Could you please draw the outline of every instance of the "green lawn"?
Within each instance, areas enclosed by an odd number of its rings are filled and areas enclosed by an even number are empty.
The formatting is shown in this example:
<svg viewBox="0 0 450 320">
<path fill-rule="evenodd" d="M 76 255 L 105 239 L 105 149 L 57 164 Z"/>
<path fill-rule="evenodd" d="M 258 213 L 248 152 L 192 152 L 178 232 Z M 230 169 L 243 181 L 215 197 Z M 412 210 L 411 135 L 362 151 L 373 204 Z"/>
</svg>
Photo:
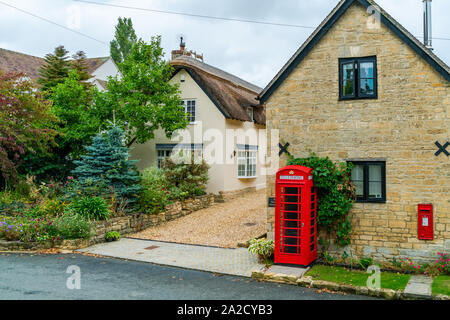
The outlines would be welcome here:
<svg viewBox="0 0 450 320">
<path fill-rule="evenodd" d="M 432 293 L 434 294 L 438 294 L 449 295 L 450 297 L 450 276 L 446 275 L 440 275 L 442 276 L 437 276 L 434 280 L 432 287 Z"/>
<path fill-rule="evenodd" d="M 316 280 L 321 280 L 339 283 L 343 283 L 358 286 L 366 286 L 367 278 L 371 275 L 359 270 L 352 270 L 341 267 L 318 265 L 314 265 L 306 274 Z M 381 274 L 381 287 L 383 288 L 397 290 L 404 290 L 410 278 L 410 275 L 397 273 L 383 272 Z"/>
</svg>

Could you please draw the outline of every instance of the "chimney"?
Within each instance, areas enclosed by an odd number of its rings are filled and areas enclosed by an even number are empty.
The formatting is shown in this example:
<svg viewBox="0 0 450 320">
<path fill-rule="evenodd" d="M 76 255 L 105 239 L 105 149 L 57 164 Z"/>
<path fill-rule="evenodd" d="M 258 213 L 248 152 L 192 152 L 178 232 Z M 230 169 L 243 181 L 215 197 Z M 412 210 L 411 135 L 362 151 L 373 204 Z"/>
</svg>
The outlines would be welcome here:
<svg viewBox="0 0 450 320">
<path fill-rule="evenodd" d="M 424 44 L 428 49 L 432 50 L 432 23 L 431 4 L 432 0 L 423 0 L 424 6 Z"/>
<path fill-rule="evenodd" d="M 183 41 L 183 37 L 180 37 L 180 51 L 184 51 L 185 49 L 185 42 Z"/>
<path fill-rule="evenodd" d="M 178 50 L 173 50 L 172 53 L 172 60 L 176 59 L 176 58 L 185 54 L 185 42 L 183 41 L 183 37 L 180 37 L 180 49 Z"/>
</svg>

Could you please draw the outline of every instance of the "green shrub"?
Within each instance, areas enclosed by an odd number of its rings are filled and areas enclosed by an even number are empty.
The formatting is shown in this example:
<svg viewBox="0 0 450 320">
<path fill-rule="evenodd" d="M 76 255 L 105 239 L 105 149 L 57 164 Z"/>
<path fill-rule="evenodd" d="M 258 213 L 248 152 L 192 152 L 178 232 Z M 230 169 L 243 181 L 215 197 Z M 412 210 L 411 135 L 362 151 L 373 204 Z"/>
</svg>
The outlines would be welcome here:
<svg viewBox="0 0 450 320">
<path fill-rule="evenodd" d="M 17 182 L 17 183 L 14 187 L 16 193 L 21 196 L 25 198 L 28 198 L 30 195 L 31 190 L 31 186 L 24 180 L 22 179 Z"/>
<path fill-rule="evenodd" d="M 63 239 L 87 239 L 91 236 L 92 224 L 88 219 L 81 215 L 71 212 L 67 212 L 61 216 L 56 219 L 55 224 L 57 235 Z"/>
<path fill-rule="evenodd" d="M 374 262 L 372 258 L 368 257 L 361 257 L 358 262 L 362 269 L 366 270 L 369 266 L 373 265 Z"/>
<path fill-rule="evenodd" d="M 321 158 L 312 153 L 309 158 L 302 158 L 294 159 L 292 156 L 287 165 L 299 165 L 308 167 L 313 169 L 314 186 L 317 187 L 318 205 L 318 228 L 324 228 L 329 232 L 336 232 L 336 241 L 338 245 L 343 246 L 350 244 L 351 223 L 348 214 L 353 204 L 355 196 L 353 187 L 350 176 L 352 167 L 352 164 L 341 163 L 339 167 L 327 157 Z"/>
<path fill-rule="evenodd" d="M 274 241 L 272 240 L 260 239 L 252 239 L 249 241 L 250 245 L 248 249 L 250 252 L 258 254 L 259 258 L 267 264 L 269 264 L 274 253 Z"/>
<path fill-rule="evenodd" d="M 201 163 L 195 163 L 193 153 L 192 155 L 190 163 L 186 163 L 176 162 L 171 159 L 168 159 L 163 162 L 163 168 L 167 181 L 169 189 L 169 199 L 178 199 L 182 200 L 191 197 L 205 195 L 206 185 L 209 179 L 208 172 L 209 166 L 203 159 Z"/>
<path fill-rule="evenodd" d="M 167 188 L 167 181 L 164 173 L 162 170 L 155 167 L 150 167 L 145 170 L 142 175 L 141 180 L 141 190 L 137 204 L 137 209 L 142 212 L 150 214 L 158 213 L 164 211 L 165 207 L 168 203 L 169 199 L 169 192 Z"/>
<path fill-rule="evenodd" d="M 67 205 L 66 203 L 58 199 L 45 199 L 40 205 L 37 209 L 38 210 L 40 215 L 43 216 L 49 216 L 54 217 L 63 214 L 64 211 Z"/>
<path fill-rule="evenodd" d="M 111 240 L 116 241 L 120 239 L 121 237 L 120 233 L 115 231 L 111 231 L 106 233 L 105 238 L 107 240 Z"/>
<path fill-rule="evenodd" d="M 69 210 L 86 218 L 90 220 L 107 220 L 110 214 L 110 210 L 106 201 L 106 200 L 100 197 L 83 197 L 74 200 L 69 206 Z"/>
</svg>

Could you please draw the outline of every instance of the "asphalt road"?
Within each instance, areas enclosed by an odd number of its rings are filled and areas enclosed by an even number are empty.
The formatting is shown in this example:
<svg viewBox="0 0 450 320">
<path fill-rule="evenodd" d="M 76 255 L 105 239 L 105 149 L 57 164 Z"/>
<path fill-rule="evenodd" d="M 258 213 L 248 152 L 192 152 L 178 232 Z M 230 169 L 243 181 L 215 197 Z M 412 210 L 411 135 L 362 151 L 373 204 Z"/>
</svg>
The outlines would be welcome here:
<svg viewBox="0 0 450 320">
<path fill-rule="evenodd" d="M 19 299 L 50 299 L 65 300 L 84 299 L 119 300 L 132 299 L 173 300 L 183 299 L 188 300 L 209 300 L 213 299 L 240 300 L 264 300 L 268 299 L 281 300 L 292 300 L 370 299 L 364 296 L 344 295 L 325 293 L 319 293 L 315 290 L 289 285 L 259 282 L 239 277 L 220 275 L 204 272 L 155 265 L 147 263 L 105 258 L 99 258 L 75 254 L 64 255 L 0 254 L 0 300 Z M 80 289 L 68 289 L 67 284 L 69 276 L 69 286 L 77 286 L 76 274 L 66 273 L 69 266 L 78 266 L 80 271 Z"/>
</svg>

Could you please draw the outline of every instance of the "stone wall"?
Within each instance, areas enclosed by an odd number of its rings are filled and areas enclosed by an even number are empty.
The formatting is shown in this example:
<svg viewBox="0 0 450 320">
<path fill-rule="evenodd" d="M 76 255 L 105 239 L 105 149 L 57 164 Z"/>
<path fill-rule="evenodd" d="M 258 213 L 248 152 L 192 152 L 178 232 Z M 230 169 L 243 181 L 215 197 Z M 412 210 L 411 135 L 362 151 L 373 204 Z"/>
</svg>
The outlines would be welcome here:
<svg viewBox="0 0 450 320">
<path fill-rule="evenodd" d="M 98 243 L 105 242 L 105 237 L 107 232 L 114 231 L 120 232 L 122 236 L 139 232 L 147 228 L 161 224 L 178 218 L 199 210 L 212 206 L 214 203 L 214 195 L 203 195 L 195 198 L 177 202 L 167 206 L 165 212 L 153 215 L 143 214 L 135 214 L 122 217 L 113 218 L 106 221 L 96 221 L 93 232 L 94 234 L 89 240 L 79 239 L 74 240 L 52 241 L 29 243 L 24 243 L 13 241 L 4 241 L 0 240 L 0 251 L 15 251 L 38 250 L 56 248 L 71 250 L 82 248 Z"/>
<path fill-rule="evenodd" d="M 280 143 L 290 142 L 289 151 L 296 157 L 307 157 L 310 150 L 322 157 L 327 156 L 338 163 L 351 159 L 384 159 L 386 164 L 387 203 L 356 203 L 351 212 L 353 232 L 350 248 L 356 256 L 371 256 L 382 261 L 397 256 L 411 257 L 420 260 L 432 260 L 438 251 L 450 252 L 450 158 L 442 154 L 437 158 L 435 142 L 439 141 L 443 144 L 450 139 L 450 84 L 424 60 L 381 23 L 381 29 L 368 29 L 368 15 L 362 6 L 354 4 L 285 80 L 266 103 L 268 140 L 272 129 L 279 129 Z M 378 100 L 339 101 L 338 58 L 373 56 L 377 55 L 378 71 Z M 417 207 L 418 203 L 432 203 L 434 207 L 434 241 L 417 240 Z M 274 209 L 268 208 L 268 234 L 273 237 Z M 267 176 L 267 196 L 273 198 L 275 177 Z M 279 165 L 284 167 L 287 157 L 282 156 Z M 272 154 L 269 146 L 268 154 Z"/>
<path fill-rule="evenodd" d="M 248 187 L 246 188 L 237 190 L 229 191 L 220 191 L 218 195 L 215 195 L 215 202 L 219 202 L 221 203 L 229 201 L 237 198 L 245 194 L 252 192 L 256 192 L 258 188 L 254 187 Z"/>
</svg>

